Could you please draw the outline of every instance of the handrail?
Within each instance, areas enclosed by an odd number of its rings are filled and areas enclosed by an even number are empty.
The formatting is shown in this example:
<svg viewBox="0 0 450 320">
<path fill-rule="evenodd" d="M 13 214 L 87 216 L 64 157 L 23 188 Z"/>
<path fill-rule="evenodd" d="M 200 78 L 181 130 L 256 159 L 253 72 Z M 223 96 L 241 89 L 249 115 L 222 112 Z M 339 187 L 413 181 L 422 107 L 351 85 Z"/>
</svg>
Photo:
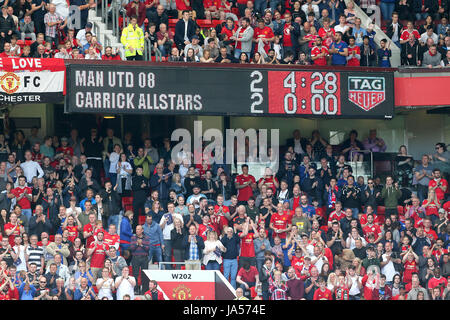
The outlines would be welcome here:
<svg viewBox="0 0 450 320">
<path fill-rule="evenodd" d="M 180 265 L 185 265 L 189 264 L 194 265 L 198 265 L 199 267 L 198 271 L 199 270 L 201 269 L 201 262 L 199 261 L 194 262 L 187 261 L 183 262 L 158 262 L 158 266 L 160 271 L 163 264 L 164 265 L 169 265 L 173 264 Z"/>
<path fill-rule="evenodd" d="M 371 171 L 370 169 L 371 176 L 372 178 L 374 174 L 373 169 L 373 152 L 370 150 L 351 150 L 350 153 L 351 162 L 355 164 L 355 176 L 357 176 L 358 172 L 357 173 L 358 168 L 357 164 L 356 166 L 357 161 L 354 161 L 353 154 L 356 153 L 370 153 L 371 161 L 370 159 L 371 167 Z"/>
</svg>

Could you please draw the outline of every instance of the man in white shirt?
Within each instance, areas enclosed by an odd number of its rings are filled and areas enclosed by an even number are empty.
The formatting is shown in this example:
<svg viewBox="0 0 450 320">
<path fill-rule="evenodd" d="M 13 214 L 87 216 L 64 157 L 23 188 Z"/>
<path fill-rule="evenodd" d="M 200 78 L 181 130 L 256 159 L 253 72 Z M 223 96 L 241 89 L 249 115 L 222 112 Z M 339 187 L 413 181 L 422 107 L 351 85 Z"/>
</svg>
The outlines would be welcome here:
<svg viewBox="0 0 450 320">
<path fill-rule="evenodd" d="M 433 32 L 433 27 L 429 26 L 426 32 L 422 34 L 419 40 L 419 41 L 423 43 L 427 43 L 427 41 L 430 37 L 432 39 L 434 44 L 438 44 L 439 38 L 437 34 Z"/>
<path fill-rule="evenodd" d="M 176 206 L 172 203 L 167 204 L 168 213 L 164 214 L 160 222 L 160 226 L 162 231 L 164 243 L 164 262 L 170 262 L 172 255 L 171 232 L 174 228 L 174 219 L 179 219 L 183 224 L 183 217 L 179 214 L 174 212 Z M 170 265 L 166 265 L 166 269 L 172 269 Z"/>
<path fill-rule="evenodd" d="M 43 177 L 44 173 L 41 167 L 37 162 L 33 161 L 32 160 L 32 154 L 30 150 L 26 151 L 24 156 L 25 156 L 26 161 L 20 165 L 24 172 L 24 176 L 26 177 L 28 183 L 32 182 L 33 177 L 37 176 L 39 178 Z"/>
<path fill-rule="evenodd" d="M 392 245 L 390 242 L 386 242 L 385 245 L 385 252 L 382 256 L 383 261 L 382 261 L 380 265 L 381 267 L 381 273 L 385 275 L 386 277 L 386 281 L 388 285 L 392 284 L 393 278 L 398 272 L 396 272 L 394 265 L 394 263 L 400 263 L 402 262 L 400 258 L 394 258 L 393 255 L 392 249 Z"/>
<path fill-rule="evenodd" d="M 136 281 L 135 277 L 129 275 L 129 269 L 130 268 L 126 267 L 122 269 L 122 275 L 116 278 L 115 282 L 115 286 L 117 290 L 117 300 L 125 300 L 122 298 L 126 295 L 130 295 L 130 300 L 134 300 L 134 288 L 136 285 Z"/>
<path fill-rule="evenodd" d="M 339 17 L 339 24 L 334 27 L 335 32 L 340 32 L 343 34 L 344 34 L 348 31 L 350 27 L 347 25 L 346 20 L 346 16 L 342 14 Z"/>
<path fill-rule="evenodd" d="M 319 246 L 317 245 L 316 245 L 313 250 L 314 250 L 314 255 L 311 256 L 311 265 L 314 265 L 317 269 L 320 274 L 322 267 L 325 262 L 328 262 L 328 260 L 323 254 L 321 251 Z"/>
<path fill-rule="evenodd" d="M 96 36 L 92 29 L 93 26 L 91 22 L 87 22 L 85 28 L 80 30 L 79 30 L 76 36 L 76 38 L 83 48 L 88 42 L 85 35 L 86 35 L 86 32 L 89 32 L 93 35 L 91 36 Z"/>
</svg>

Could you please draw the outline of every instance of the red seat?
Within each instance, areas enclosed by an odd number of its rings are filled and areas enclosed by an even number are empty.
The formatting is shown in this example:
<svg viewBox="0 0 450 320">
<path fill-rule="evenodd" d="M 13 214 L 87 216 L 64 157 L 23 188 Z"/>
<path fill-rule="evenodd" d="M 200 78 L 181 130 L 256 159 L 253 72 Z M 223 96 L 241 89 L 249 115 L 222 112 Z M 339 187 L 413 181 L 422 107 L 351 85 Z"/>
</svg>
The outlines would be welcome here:
<svg viewBox="0 0 450 320">
<path fill-rule="evenodd" d="M 55 240 L 55 235 L 49 235 L 49 242 L 54 242 Z"/>
<path fill-rule="evenodd" d="M 142 225 L 145 223 L 146 217 L 147 216 L 139 216 L 138 218 L 138 222 L 141 226 Z"/>
<path fill-rule="evenodd" d="M 385 213 L 385 207 L 383 206 L 378 206 L 377 209 L 377 215 L 383 215 L 384 217 Z"/>
<path fill-rule="evenodd" d="M 122 205 L 124 206 L 128 205 L 132 205 L 133 201 L 133 197 L 123 197 L 122 200 Z"/>
<path fill-rule="evenodd" d="M 404 215 L 404 207 L 402 206 L 397 206 L 398 214 L 400 215 Z"/>
<path fill-rule="evenodd" d="M 171 28 L 175 27 L 175 26 L 178 21 L 178 19 L 169 19 L 169 28 Z"/>
</svg>

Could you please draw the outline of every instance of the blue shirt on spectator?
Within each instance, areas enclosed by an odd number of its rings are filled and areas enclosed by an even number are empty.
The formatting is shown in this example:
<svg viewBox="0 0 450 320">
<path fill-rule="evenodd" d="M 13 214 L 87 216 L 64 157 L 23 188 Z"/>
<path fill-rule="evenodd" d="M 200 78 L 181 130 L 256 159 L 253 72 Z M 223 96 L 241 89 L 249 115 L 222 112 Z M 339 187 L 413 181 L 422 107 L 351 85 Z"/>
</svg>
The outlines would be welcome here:
<svg viewBox="0 0 450 320">
<path fill-rule="evenodd" d="M 347 60 L 346 57 L 338 53 L 333 53 L 332 56 L 332 65 L 346 65 Z M 344 49 L 349 47 L 348 46 L 347 43 L 343 42 L 345 41 L 340 41 L 339 43 L 333 42 L 331 46 L 333 48 L 339 49 L 338 50 L 338 52 L 344 52 Z"/>
</svg>

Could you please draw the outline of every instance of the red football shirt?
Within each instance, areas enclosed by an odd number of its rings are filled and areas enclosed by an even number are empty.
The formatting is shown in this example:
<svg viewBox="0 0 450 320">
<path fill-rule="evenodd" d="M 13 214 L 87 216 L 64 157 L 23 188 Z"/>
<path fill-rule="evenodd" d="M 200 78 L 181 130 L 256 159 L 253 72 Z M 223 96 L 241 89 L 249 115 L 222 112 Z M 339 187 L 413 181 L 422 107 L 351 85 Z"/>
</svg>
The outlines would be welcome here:
<svg viewBox="0 0 450 320">
<path fill-rule="evenodd" d="M 291 32 L 290 27 L 293 25 L 290 23 L 286 23 L 284 24 L 283 33 L 283 46 L 286 47 L 292 47 L 293 45 L 291 36 Z"/>
<path fill-rule="evenodd" d="M 17 198 L 19 198 L 20 195 L 25 192 L 26 193 L 30 195 L 32 194 L 32 192 L 31 188 L 27 187 L 17 187 L 13 189 L 12 188 L 11 193 Z M 31 204 L 29 200 L 25 197 L 24 197 L 16 203 L 21 206 L 22 209 L 29 209 L 31 208 Z"/>
<path fill-rule="evenodd" d="M 338 220 L 339 221 L 345 217 L 345 213 L 342 210 L 338 213 L 336 210 L 332 212 L 329 217 L 328 221 L 330 222 L 334 220 Z"/>
<path fill-rule="evenodd" d="M 327 29 L 329 30 L 325 30 L 323 27 L 319 29 L 318 34 L 323 40 L 322 44 L 327 47 L 329 48 L 329 46 L 333 43 L 335 35 L 335 30 L 332 28 Z M 328 37 L 327 36 L 327 32 L 331 32 L 332 36 Z"/>
<path fill-rule="evenodd" d="M 116 234 L 114 235 L 108 234 L 110 233 L 105 232 L 104 235 L 104 242 L 108 244 L 110 246 L 115 246 L 115 244 L 120 242 L 120 236 Z"/>
<path fill-rule="evenodd" d="M 89 247 L 90 249 L 95 248 L 95 250 L 91 257 L 91 267 L 94 268 L 103 268 L 105 259 L 107 254 L 107 252 L 109 249 L 109 245 L 105 243 L 100 244 L 96 244 L 94 241 Z"/>
<path fill-rule="evenodd" d="M 314 66 L 315 65 L 319 65 L 323 66 L 327 65 L 327 61 L 326 56 L 330 55 L 329 54 L 328 48 L 324 46 L 319 47 L 315 46 L 311 49 L 311 57 L 315 57 L 322 53 L 326 53 L 326 55 L 325 57 L 321 57 L 313 61 Z"/>
<path fill-rule="evenodd" d="M 331 291 L 329 289 L 325 288 L 325 291 L 322 291 L 320 288 L 316 290 L 314 294 L 313 300 L 321 300 L 323 299 L 328 300 L 332 300 L 333 296 Z"/>
<path fill-rule="evenodd" d="M 89 223 L 83 227 L 83 233 L 86 232 L 90 233 L 93 232 L 95 225 L 93 225 Z M 95 239 L 94 240 L 94 235 L 90 235 L 86 240 L 86 247 L 88 247 L 89 248 L 91 244 Z"/>
<path fill-rule="evenodd" d="M 253 191 L 251 187 L 251 184 L 250 184 L 245 187 L 241 189 L 238 189 L 238 196 L 237 194 L 238 201 L 248 201 L 248 200 L 252 195 L 253 197 Z M 251 175 L 244 176 L 243 174 L 237 176 L 235 181 L 240 185 L 248 181 L 251 181 L 251 183 L 257 183 L 256 182 L 255 178 Z"/>
<path fill-rule="evenodd" d="M 410 262 L 407 260 L 404 264 L 403 282 L 408 283 L 410 283 L 412 279 L 412 273 L 417 272 L 418 272 L 418 269 L 417 264 L 415 260 L 413 260 Z"/>
<path fill-rule="evenodd" d="M 354 51 L 355 53 L 355 57 L 349 58 L 351 59 L 347 60 L 347 65 L 350 66 L 360 66 L 360 58 L 356 57 L 357 56 L 361 57 L 360 56 L 360 47 L 358 46 L 350 47 L 349 45 L 348 50 L 348 55 L 350 57 Z"/>
<path fill-rule="evenodd" d="M 262 182 L 268 187 L 272 189 L 274 195 L 275 193 L 276 195 L 276 187 L 274 182 L 277 182 L 278 184 L 278 179 L 272 176 L 273 177 L 267 178 L 263 177 L 258 180 L 258 185 Z"/>
<path fill-rule="evenodd" d="M 73 243 L 76 238 L 77 238 L 79 234 L 78 233 L 78 227 L 76 226 L 67 226 L 66 229 L 67 229 L 69 233 L 68 240 L 72 242 Z"/>
<path fill-rule="evenodd" d="M 368 235 L 369 233 L 373 233 L 375 236 L 375 238 L 376 240 L 381 232 L 380 226 L 374 224 L 371 226 L 366 226 L 363 230 L 364 235 L 366 239 L 367 242 L 368 240 Z"/>
<path fill-rule="evenodd" d="M 420 37 L 420 36 L 419 32 L 415 29 L 414 28 L 411 32 L 407 29 L 403 31 L 400 37 L 400 40 L 408 40 L 410 36 L 410 34 L 413 34 L 416 39 L 419 39 Z"/>
<path fill-rule="evenodd" d="M 439 187 L 435 189 L 436 197 L 439 201 L 443 200 L 444 198 L 445 193 L 444 192 L 441 188 L 441 187 Z M 448 190 L 448 183 L 446 179 L 441 178 L 439 182 L 443 188 L 444 187 L 447 186 L 447 192 Z M 438 184 L 436 180 L 434 179 L 429 181 L 429 187 L 436 187 Z"/>
<path fill-rule="evenodd" d="M 254 234 L 252 233 L 248 233 L 245 237 L 241 238 L 241 243 L 240 247 L 241 251 L 240 256 L 243 257 L 255 257 L 254 242 Z"/>
<path fill-rule="evenodd" d="M 274 37 L 274 34 L 271 28 L 266 26 L 262 29 L 261 29 L 258 27 L 254 28 L 254 39 L 258 39 L 260 38 L 265 39 L 269 39 Z M 264 44 L 264 51 L 267 53 L 269 51 L 270 47 L 270 42 L 268 42 Z M 258 42 L 256 42 L 255 45 L 255 52 L 258 52 Z"/>
<path fill-rule="evenodd" d="M 16 235 L 20 235 L 20 227 L 18 224 L 17 227 L 14 224 L 8 223 L 4 225 L 4 230 L 5 232 L 11 230 L 15 228 L 15 229 L 8 237 L 9 245 L 10 243 L 11 247 L 14 247 L 15 245 L 14 239 Z"/>
<path fill-rule="evenodd" d="M 274 213 L 276 214 L 272 214 L 270 222 L 273 223 L 273 226 L 275 230 L 279 230 L 286 229 L 289 221 L 289 216 L 285 214 L 280 215 L 279 213 Z M 286 232 L 279 233 L 273 232 L 272 236 L 275 238 L 278 234 L 281 240 L 286 238 Z"/>
</svg>

